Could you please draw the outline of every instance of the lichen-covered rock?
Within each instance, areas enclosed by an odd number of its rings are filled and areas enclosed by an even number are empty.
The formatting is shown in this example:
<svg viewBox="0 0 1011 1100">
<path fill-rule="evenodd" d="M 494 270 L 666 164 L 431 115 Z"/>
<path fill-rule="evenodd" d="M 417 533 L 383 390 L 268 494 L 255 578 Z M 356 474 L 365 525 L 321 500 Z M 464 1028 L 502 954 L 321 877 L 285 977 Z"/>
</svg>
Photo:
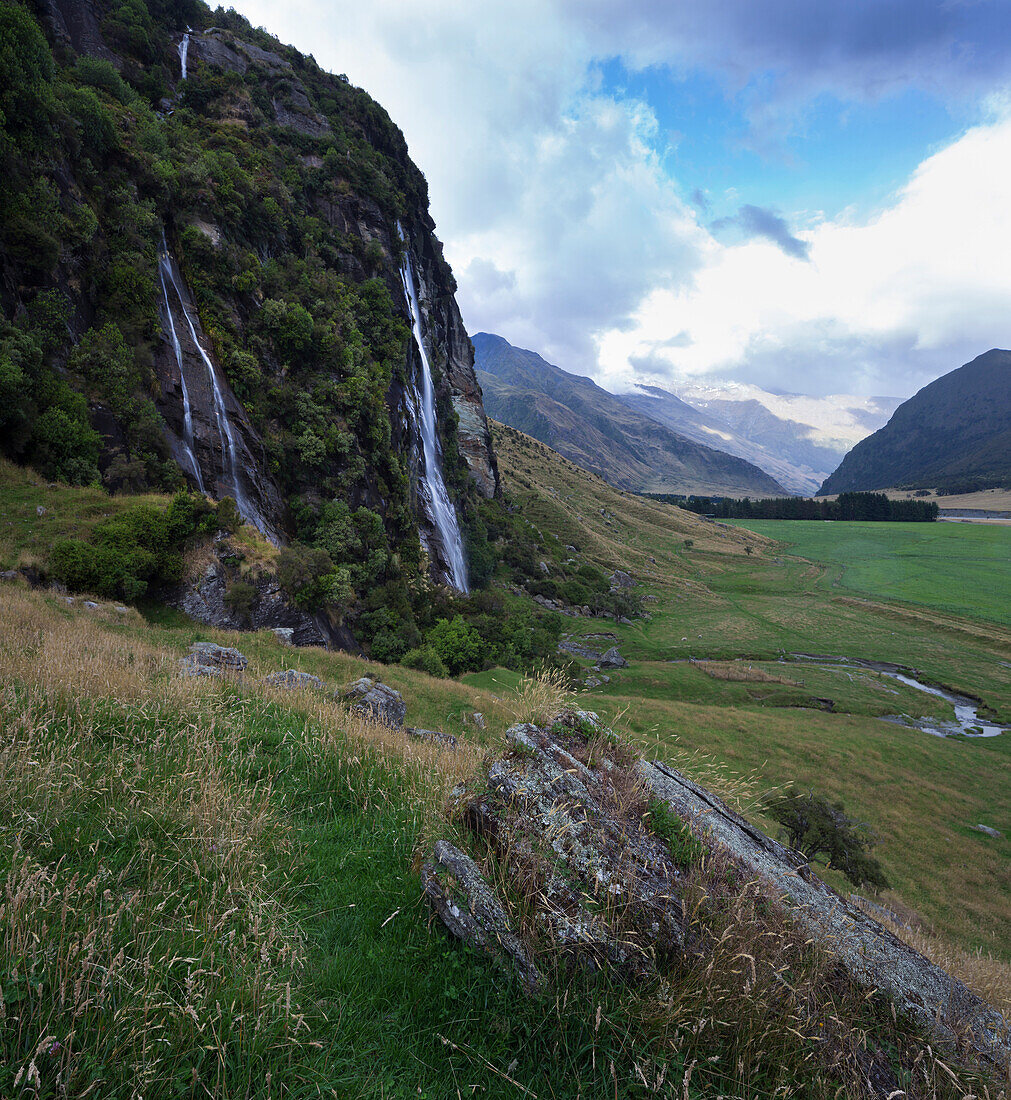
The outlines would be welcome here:
<svg viewBox="0 0 1011 1100">
<path fill-rule="evenodd" d="M 180 661 L 181 675 L 189 677 L 205 676 L 222 678 L 229 676 L 241 676 L 248 664 L 247 658 L 236 649 L 207 642 L 199 642 L 191 645 L 189 654 Z"/>
<path fill-rule="evenodd" d="M 979 1053 L 1006 1062 L 1011 1056 L 1011 1038 L 1007 1022 L 959 981 L 880 926 L 875 920 L 840 896 L 809 870 L 805 858 L 761 832 L 713 795 L 665 763 L 641 761 L 636 770 L 650 792 L 690 825 L 695 836 L 709 847 L 721 849 L 748 877 L 765 879 L 773 893 L 784 898 L 792 918 L 814 941 L 833 954 L 853 981 L 864 988 L 884 991 L 902 1011 L 941 1039 L 968 1038 Z"/>
<path fill-rule="evenodd" d="M 633 577 L 628 573 L 622 570 L 618 569 L 609 578 L 612 592 L 624 589 L 630 589 L 634 587 L 636 583 Z"/>
<path fill-rule="evenodd" d="M 688 949 L 693 939 L 685 929 L 680 905 L 684 876 L 664 844 L 648 830 L 637 793 L 623 782 L 628 771 L 609 756 L 611 734 L 590 711 L 566 713 L 550 730 L 526 723 L 514 726 L 505 734 L 512 750 L 490 766 L 486 784 L 478 791 L 459 791 L 451 813 L 488 844 L 505 869 L 538 898 L 534 927 L 523 931 L 534 940 L 545 937 L 562 958 L 593 967 L 610 964 L 631 977 L 650 974 L 657 952 Z"/>
<path fill-rule="evenodd" d="M 313 688 L 322 689 L 324 685 L 323 681 L 315 675 L 292 669 L 272 673 L 263 678 L 263 683 L 269 686 L 288 689 L 294 689 Z"/>
<path fill-rule="evenodd" d="M 415 739 L 439 745 L 443 747 L 455 750 L 458 746 L 458 741 L 456 737 L 442 731 L 437 731 L 418 728 L 406 727 L 406 733 Z"/>
<path fill-rule="evenodd" d="M 335 692 L 335 697 L 348 705 L 350 710 L 374 722 L 397 729 L 402 728 L 406 710 L 406 706 L 400 693 L 382 682 L 368 677 L 363 677 Z"/>
<path fill-rule="evenodd" d="M 440 840 L 434 846 L 432 859 L 423 864 L 421 875 L 424 893 L 448 929 L 455 935 L 466 942 L 494 953 L 503 953 L 511 959 L 522 980 L 530 989 L 540 985 L 541 977 L 527 949 L 516 932 L 507 914 L 473 860 L 448 842 Z"/>
</svg>

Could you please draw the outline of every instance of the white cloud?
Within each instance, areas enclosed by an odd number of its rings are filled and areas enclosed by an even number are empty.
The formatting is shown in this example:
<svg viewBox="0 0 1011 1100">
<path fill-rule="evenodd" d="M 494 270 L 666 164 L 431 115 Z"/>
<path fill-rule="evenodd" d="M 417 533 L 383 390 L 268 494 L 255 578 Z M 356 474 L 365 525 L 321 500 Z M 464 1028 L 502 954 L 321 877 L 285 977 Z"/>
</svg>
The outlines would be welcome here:
<svg viewBox="0 0 1011 1100">
<path fill-rule="evenodd" d="M 786 256 L 771 242 L 755 240 L 736 247 L 709 247 L 707 261 L 687 289 L 656 288 L 643 302 L 632 329 L 597 334 L 602 375 L 614 386 L 630 377 L 630 362 L 647 360 L 658 374 L 733 377 L 810 392 L 907 393 L 993 346 L 1007 346 L 1011 332 L 1011 213 L 1005 187 L 1011 171 L 1011 113 L 974 128 L 923 162 L 891 205 L 869 222 L 825 221 L 798 235 L 810 245 L 808 264 Z M 671 334 L 684 331 L 692 338 L 687 348 L 659 347 Z"/>
<path fill-rule="evenodd" d="M 413 156 L 429 180 L 432 212 L 459 281 L 459 298 L 469 330 L 491 330 L 564 366 L 619 388 L 647 363 L 659 374 L 748 378 L 768 387 L 816 392 L 908 393 L 992 345 L 1007 346 L 1011 298 L 1011 247 L 1005 191 L 1011 164 L 1011 117 L 996 99 L 998 115 L 925 161 L 892 205 L 868 224 L 817 222 L 796 233 L 810 256 L 804 263 L 759 237 L 733 247 L 714 240 L 679 194 L 695 182 L 670 178 L 655 117 L 646 103 L 603 93 L 594 75 L 600 57 L 620 56 L 635 64 L 708 65 L 741 87 L 757 73 L 775 72 L 786 116 L 804 96 L 825 90 L 867 98 L 918 82 L 936 82 L 961 95 L 998 81 L 1010 55 L 979 29 L 1001 9 L 990 0 L 971 5 L 895 0 L 810 5 L 799 24 L 794 0 L 731 0 L 658 6 L 650 0 L 485 0 L 373 0 L 362 2 L 238 0 L 239 10 L 371 92 L 403 129 Z M 978 42 L 962 50 L 959 21 L 972 17 Z M 917 7 L 923 15 L 911 33 L 902 20 Z"/>
</svg>

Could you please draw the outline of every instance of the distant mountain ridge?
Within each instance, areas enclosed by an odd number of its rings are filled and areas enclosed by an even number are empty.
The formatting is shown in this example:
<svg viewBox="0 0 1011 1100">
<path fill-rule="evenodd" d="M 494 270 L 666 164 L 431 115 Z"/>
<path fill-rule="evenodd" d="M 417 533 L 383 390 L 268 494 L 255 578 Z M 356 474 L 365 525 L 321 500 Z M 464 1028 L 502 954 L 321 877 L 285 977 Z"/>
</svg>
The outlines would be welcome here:
<svg viewBox="0 0 1011 1100">
<path fill-rule="evenodd" d="M 747 460 L 773 477 L 790 492 L 805 495 L 812 494 L 838 462 L 843 452 L 810 441 L 811 426 L 777 417 L 756 399 L 739 400 L 713 399 L 697 404 L 682 399 L 663 388 L 640 384 L 633 393 L 619 394 L 620 400 L 630 407 L 693 440 Z"/>
<path fill-rule="evenodd" d="M 981 488 L 1011 480 L 1011 351 L 994 349 L 934 381 L 898 407 L 885 426 L 856 445 L 819 490 L 824 495 L 850 490 L 872 490 L 896 486 L 946 488 L 965 483 L 978 483 Z"/>
<path fill-rule="evenodd" d="M 774 478 L 751 462 L 673 431 L 661 421 L 643 415 L 587 378 L 572 375 L 547 362 L 537 353 L 512 346 L 503 337 L 481 332 L 472 337 L 487 414 L 536 438 L 617 487 L 635 491 L 706 493 L 725 495 L 784 496 L 788 491 Z"/>
</svg>

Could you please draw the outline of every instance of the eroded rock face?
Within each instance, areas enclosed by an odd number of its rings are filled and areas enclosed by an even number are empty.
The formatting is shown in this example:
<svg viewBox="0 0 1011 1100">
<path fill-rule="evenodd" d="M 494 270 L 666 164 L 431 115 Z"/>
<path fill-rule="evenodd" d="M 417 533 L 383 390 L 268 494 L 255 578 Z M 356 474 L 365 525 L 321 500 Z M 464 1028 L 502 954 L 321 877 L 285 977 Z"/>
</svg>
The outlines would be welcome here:
<svg viewBox="0 0 1011 1100">
<path fill-rule="evenodd" d="M 407 707 L 400 693 L 382 682 L 368 677 L 363 677 L 337 691 L 336 696 L 339 700 L 348 704 L 351 711 L 359 714 L 369 720 L 394 729 L 402 729 Z"/>
<path fill-rule="evenodd" d="M 265 572 L 255 573 L 250 582 L 241 572 L 241 557 L 229 537 L 219 534 L 211 546 L 212 559 L 196 580 L 183 584 L 166 594 L 166 602 L 200 622 L 223 629 L 239 631 L 269 629 L 279 633 L 285 642 L 297 646 L 316 646 L 360 652 L 350 631 L 333 623 L 323 615 L 311 615 L 290 603 L 275 576 Z M 236 583 L 252 583 L 256 593 L 247 609 L 239 610 L 229 601 L 229 592 Z"/>
</svg>

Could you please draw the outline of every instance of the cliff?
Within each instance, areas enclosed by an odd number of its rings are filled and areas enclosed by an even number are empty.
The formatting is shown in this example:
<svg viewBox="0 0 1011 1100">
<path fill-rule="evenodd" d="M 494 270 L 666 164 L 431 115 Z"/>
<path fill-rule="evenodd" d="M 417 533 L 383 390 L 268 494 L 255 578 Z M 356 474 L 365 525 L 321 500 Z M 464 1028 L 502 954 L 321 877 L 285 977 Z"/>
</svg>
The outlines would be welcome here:
<svg viewBox="0 0 1011 1100">
<path fill-rule="evenodd" d="M 464 559 L 480 501 L 498 493 L 498 476 L 470 345 L 454 298 L 455 282 L 434 233 L 424 178 L 409 157 L 402 133 L 368 95 L 230 13 L 194 1 L 146 7 L 116 0 L 47 0 L 38 19 L 16 6 L 3 15 L 22 64 L 4 76 L 5 178 L 15 196 L 1 215 L 0 300 L 3 310 L 4 453 L 56 479 L 120 490 L 191 488 L 235 499 L 241 514 L 278 544 L 295 539 L 323 549 L 361 600 L 375 586 L 404 583 L 417 569 L 465 588 L 452 559 Z M 415 326 L 406 271 L 412 272 L 418 316 Z"/>
</svg>

